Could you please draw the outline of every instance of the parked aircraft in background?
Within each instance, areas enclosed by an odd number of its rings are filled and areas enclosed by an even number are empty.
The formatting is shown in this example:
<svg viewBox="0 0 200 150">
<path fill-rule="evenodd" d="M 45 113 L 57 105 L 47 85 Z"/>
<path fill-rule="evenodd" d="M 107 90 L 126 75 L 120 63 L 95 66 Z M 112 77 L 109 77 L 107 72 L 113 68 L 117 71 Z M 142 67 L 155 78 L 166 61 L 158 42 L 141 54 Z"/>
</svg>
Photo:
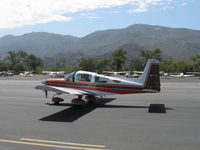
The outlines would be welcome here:
<svg viewBox="0 0 200 150">
<path fill-rule="evenodd" d="M 22 72 L 18 75 L 22 76 L 27 77 L 32 77 L 33 76 L 32 72 L 28 71 L 23 71 L 25 72 Z"/>
<path fill-rule="evenodd" d="M 130 71 L 123 71 L 119 72 L 109 71 L 103 71 L 103 75 L 110 76 L 120 76 L 125 77 L 126 76 L 130 76 Z"/>
<path fill-rule="evenodd" d="M 159 61 L 151 59 L 147 63 L 143 73 L 139 78 L 124 78 L 112 77 L 98 74 L 93 72 L 81 71 L 73 72 L 65 76 L 65 78 L 59 79 L 53 78 L 41 81 L 44 85 L 39 85 L 34 88 L 45 91 L 47 97 L 47 92 L 50 91 L 55 92 L 55 94 L 52 98 L 52 101 L 57 104 L 65 99 L 58 97 L 54 96 L 66 93 L 64 94 L 70 94 L 77 95 L 79 98 L 72 99 L 71 103 L 79 105 L 103 100 L 103 96 L 107 95 L 122 94 L 127 94 L 150 93 L 155 93 L 160 91 L 160 86 L 159 65 Z M 84 100 L 83 98 L 84 95 Z"/>
<path fill-rule="evenodd" d="M 4 77 L 13 76 L 15 74 L 12 72 L 7 71 L 3 71 L 1 72 L 0 73 L 0 78 L 1 76 Z"/>
<path fill-rule="evenodd" d="M 184 78 L 187 77 L 194 77 L 194 75 L 187 75 L 183 73 L 181 73 L 177 75 L 170 74 L 172 75 L 169 76 L 174 77 Z"/>
<path fill-rule="evenodd" d="M 42 72 L 44 75 L 48 75 L 52 78 L 59 78 L 57 77 L 61 78 L 59 77 L 64 77 L 65 72 L 63 71 L 44 71 Z"/>
<path fill-rule="evenodd" d="M 123 71 L 119 72 L 109 71 L 103 71 L 103 75 L 117 77 L 124 77 L 133 78 L 137 78 L 144 72 L 140 71 L 133 71 L 132 73 L 134 74 L 131 75 L 131 71 Z"/>
</svg>

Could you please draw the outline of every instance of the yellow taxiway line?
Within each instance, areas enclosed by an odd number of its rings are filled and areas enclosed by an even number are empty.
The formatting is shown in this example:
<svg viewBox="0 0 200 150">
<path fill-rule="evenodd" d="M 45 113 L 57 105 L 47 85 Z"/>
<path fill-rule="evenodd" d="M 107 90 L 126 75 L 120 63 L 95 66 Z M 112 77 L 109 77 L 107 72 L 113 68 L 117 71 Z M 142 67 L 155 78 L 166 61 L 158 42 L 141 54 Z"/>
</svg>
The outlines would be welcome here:
<svg viewBox="0 0 200 150">
<path fill-rule="evenodd" d="M 105 145 L 98 145 L 84 144 L 77 143 L 65 142 L 54 141 L 44 140 L 33 139 L 27 138 L 20 138 L 20 140 L 25 141 L 37 142 L 46 143 L 61 144 L 66 145 L 81 146 L 92 147 L 105 148 Z"/>
<path fill-rule="evenodd" d="M 10 143 L 21 144 L 27 145 L 40 146 L 45 147 L 60 148 L 68 149 L 83 150 L 108 150 L 106 149 L 95 148 L 89 147 L 91 148 L 83 147 L 68 146 L 66 145 L 54 145 L 50 144 L 38 143 L 29 142 L 19 141 L 12 140 L 0 139 L 0 142 Z M 45 141 L 44 139 L 43 141 Z"/>
</svg>

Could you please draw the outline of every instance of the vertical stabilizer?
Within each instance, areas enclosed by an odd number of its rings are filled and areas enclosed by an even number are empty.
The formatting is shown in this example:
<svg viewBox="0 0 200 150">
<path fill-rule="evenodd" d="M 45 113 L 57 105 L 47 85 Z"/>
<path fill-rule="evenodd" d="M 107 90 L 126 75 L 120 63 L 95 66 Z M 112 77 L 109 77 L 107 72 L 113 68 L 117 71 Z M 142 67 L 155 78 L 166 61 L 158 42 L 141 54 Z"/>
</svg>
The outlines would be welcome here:
<svg viewBox="0 0 200 150">
<path fill-rule="evenodd" d="M 147 90 L 154 92 L 159 92 L 160 90 L 160 82 L 159 67 L 159 61 L 154 59 L 149 59 L 147 63 L 143 73 L 140 79 L 144 86 L 144 89 Z"/>
</svg>

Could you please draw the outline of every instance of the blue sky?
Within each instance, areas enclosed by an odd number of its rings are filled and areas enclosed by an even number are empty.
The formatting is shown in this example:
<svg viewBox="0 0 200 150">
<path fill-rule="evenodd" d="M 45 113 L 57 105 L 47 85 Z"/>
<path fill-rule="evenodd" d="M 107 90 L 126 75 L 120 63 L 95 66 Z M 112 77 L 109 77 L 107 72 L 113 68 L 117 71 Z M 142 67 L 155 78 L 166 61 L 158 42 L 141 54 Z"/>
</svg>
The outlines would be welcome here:
<svg viewBox="0 0 200 150">
<path fill-rule="evenodd" d="M 117 29 L 126 27 L 135 24 L 143 24 L 158 25 L 179 28 L 186 28 L 200 30 L 200 21 L 199 17 L 200 13 L 200 0 L 0 0 L 0 37 L 10 34 L 13 35 L 21 35 L 25 33 L 36 32 L 47 32 L 82 37 L 96 31 L 108 29 Z"/>
</svg>

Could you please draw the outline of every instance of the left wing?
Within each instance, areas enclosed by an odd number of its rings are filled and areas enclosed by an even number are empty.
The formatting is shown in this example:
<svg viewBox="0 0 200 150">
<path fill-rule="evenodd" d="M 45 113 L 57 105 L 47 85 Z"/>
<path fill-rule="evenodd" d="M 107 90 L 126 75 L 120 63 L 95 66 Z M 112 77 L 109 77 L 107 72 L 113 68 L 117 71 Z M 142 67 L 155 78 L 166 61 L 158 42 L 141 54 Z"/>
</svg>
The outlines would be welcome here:
<svg viewBox="0 0 200 150">
<path fill-rule="evenodd" d="M 81 95 L 95 95 L 97 94 L 87 91 L 78 89 L 68 88 L 59 87 L 51 86 L 43 85 L 39 85 L 34 88 L 45 91 L 52 91 L 58 94 L 66 93 L 66 94 Z"/>
</svg>

